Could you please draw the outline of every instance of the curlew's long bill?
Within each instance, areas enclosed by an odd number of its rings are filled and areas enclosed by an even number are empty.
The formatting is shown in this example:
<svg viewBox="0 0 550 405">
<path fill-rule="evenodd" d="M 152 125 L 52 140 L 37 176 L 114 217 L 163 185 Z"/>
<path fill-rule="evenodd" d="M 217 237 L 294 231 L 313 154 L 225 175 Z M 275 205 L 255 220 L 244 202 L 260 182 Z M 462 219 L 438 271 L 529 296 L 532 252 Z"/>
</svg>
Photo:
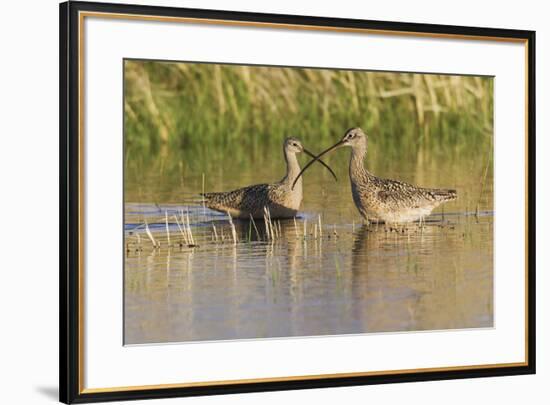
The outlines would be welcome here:
<svg viewBox="0 0 550 405">
<path fill-rule="evenodd" d="M 297 138 L 291 137 L 284 140 L 283 149 L 286 165 L 286 174 L 279 182 L 268 184 L 257 184 L 226 192 L 206 193 L 202 195 L 208 208 L 227 213 L 236 218 L 264 218 L 264 207 L 269 210 L 271 218 L 292 218 L 297 214 L 303 198 L 302 187 L 302 179 L 297 179 L 300 171 L 297 154 L 303 152 L 313 158 L 317 158 L 314 154 L 307 150 Z M 331 168 L 319 159 L 315 159 L 331 172 L 334 178 L 337 179 Z"/>
<path fill-rule="evenodd" d="M 421 219 L 430 214 L 433 209 L 445 202 L 457 199 L 457 190 L 447 189 L 423 188 L 395 180 L 376 177 L 365 168 L 364 161 L 367 151 L 367 135 L 359 128 L 350 128 L 345 134 L 341 140 L 312 159 L 300 172 L 294 182 L 297 186 L 302 174 L 316 161 L 326 154 L 341 147 L 347 146 L 351 147 L 351 155 L 349 167 L 349 173 L 352 195 L 355 204 L 360 213 L 365 220 L 379 220 L 389 223 L 398 223 L 411 222 Z"/>
</svg>

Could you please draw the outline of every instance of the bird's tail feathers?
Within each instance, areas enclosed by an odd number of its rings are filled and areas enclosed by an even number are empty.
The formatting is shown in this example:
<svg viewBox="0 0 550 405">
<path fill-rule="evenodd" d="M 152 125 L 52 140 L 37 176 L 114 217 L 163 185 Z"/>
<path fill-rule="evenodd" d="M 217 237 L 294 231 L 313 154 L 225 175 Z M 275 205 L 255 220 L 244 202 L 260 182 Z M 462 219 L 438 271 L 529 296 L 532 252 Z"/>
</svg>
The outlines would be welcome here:
<svg viewBox="0 0 550 405">
<path fill-rule="evenodd" d="M 433 194 L 441 201 L 450 201 L 454 200 L 458 198 L 458 194 L 456 190 L 452 189 L 435 189 L 437 190 L 433 190 Z"/>
</svg>

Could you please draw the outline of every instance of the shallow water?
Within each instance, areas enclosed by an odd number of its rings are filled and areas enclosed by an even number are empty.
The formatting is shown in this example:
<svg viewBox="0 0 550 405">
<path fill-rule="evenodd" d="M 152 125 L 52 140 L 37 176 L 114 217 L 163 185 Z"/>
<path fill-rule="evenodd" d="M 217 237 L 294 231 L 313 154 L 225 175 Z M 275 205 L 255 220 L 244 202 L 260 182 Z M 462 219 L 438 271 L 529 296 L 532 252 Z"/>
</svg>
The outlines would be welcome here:
<svg viewBox="0 0 550 405">
<path fill-rule="evenodd" d="M 147 170 L 127 169 L 125 187 L 125 232 L 126 236 L 125 285 L 125 344 L 252 338 L 304 336 L 489 327 L 493 326 L 493 250 L 492 175 L 480 182 L 486 162 L 431 159 L 407 159 L 397 165 L 379 160 L 373 163 L 375 173 L 425 186 L 458 188 L 460 198 L 434 213 L 423 226 L 414 224 L 402 229 L 393 229 L 380 225 L 363 225 L 351 199 L 346 166 L 347 155 L 328 159 L 340 178 L 336 184 L 323 168 L 312 168 L 305 176 L 303 210 L 296 220 L 281 221 L 279 235 L 268 241 L 263 221 L 256 221 L 257 233 L 251 221 L 235 221 L 237 244 L 233 243 L 232 232 L 226 216 L 202 207 L 197 195 L 203 188 L 208 191 L 228 190 L 243 185 L 276 180 L 283 176 L 281 163 L 256 168 L 252 159 L 249 171 L 225 161 L 214 169 L 206 167 L 204 180 L 201 172 L 167 171 L 156 166 Z M 196 247 L 189 247 L 182 234 L 182 212 L 188 219 Z M 160 248 L 153 248 L 144 226 L 145 222 Z"/>
</svg>

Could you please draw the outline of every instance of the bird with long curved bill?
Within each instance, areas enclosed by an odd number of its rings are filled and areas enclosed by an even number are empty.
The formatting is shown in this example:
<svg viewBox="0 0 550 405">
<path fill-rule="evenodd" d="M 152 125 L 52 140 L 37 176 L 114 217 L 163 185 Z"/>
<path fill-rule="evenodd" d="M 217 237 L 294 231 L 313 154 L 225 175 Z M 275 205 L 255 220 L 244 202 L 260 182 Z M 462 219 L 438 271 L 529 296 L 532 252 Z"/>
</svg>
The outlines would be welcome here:
<svg viewBox="0 0 550 405">
<path fill-rule="evenodd" d="M 227 213 L 236 218 L 263 218 L 266 208 L 272 219 L 279 218 L 291 218 L 297 215 L 303 198 L 302 185 L 302 178 L 297 179 L 300 171 L 297 155 L 302 152 L 315 159 L 316 155 L 304 148 L 301 142 L 296 138 L 290 137 L 284 140 L 283 149 L 286 165 L 286 174 L 279 182 L 268 184 L 260 184 L 248 186 L 231 191 L 201 194 L 207 207 L 214 210 Z M 332 169 L 320 159 L 316 160 L 330 171 L 335 180 L 338 180 Z"/>
<path fill-rule="evenodd" d="M 453 189 L 446 189 L 424 188 L 395 180 L 379 178 L 368 171 L 364 165 L 364 160 L 367 154 L 367 135 L 359 128 L 352 128 L 346 131 L 341 140 L 321 153 L 307 164 L 296 177 L 293 186 L 298 184 L 303 173 L 316 161 L 329 152 L 345 146 L 351 147 L 351 156 L 349 166 L 349 175 L 353 200 L 362 217 L 367 221 L 382 221 L 386 223 L 403 223 L 421 220 L 431 213 L 433 209 L 445 202 L 455 200 L 457 196 L 457 191 Z"/>
</svg>

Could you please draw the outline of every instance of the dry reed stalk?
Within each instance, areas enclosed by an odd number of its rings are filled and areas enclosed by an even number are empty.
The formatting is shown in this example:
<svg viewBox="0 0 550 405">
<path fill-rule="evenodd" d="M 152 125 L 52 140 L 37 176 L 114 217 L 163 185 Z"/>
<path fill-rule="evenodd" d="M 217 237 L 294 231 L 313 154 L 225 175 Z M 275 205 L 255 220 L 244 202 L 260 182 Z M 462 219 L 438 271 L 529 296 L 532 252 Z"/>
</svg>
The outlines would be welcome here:
<svg viewBox="0 0 550 405">
<path fill-rule="evenodd" d="M 480 180 L 481 185 L 480 190 L 478 201 L 476 205 L 476 212 L 475 214 L 476 218 L 478 217 L 480 204 L 482 199 L 485 187 L 486 180 L 491 160 L 491 153 L 489 153 L 488 156 L 487 163 L 485 167 L 484 173 Z"/>
<path fill-rule="evenodd" d="M 183 229 L 185 233 L 186 237 L 187 240 L 189 245 L 191 244 L 191 240 L 189 234 L 188 226 L 187 225 L 186 218 L 182 209 L 181 213 L 181 217 Z"/>
<path fill-rule="evenodd" d="M 170 235 L 168 222 L 168 218 L 167 211 L 165 211 L 165 221 L 167 236 L 167 240 L 168 246 L 171 246 Z"/>
<path fill-rule="evenodd" d="M 233 241 L 233 244 L 236 245 L 237 241 L 236 229 L 235 228 L 232 218 L 231 214 L 228 213 L 228 216 L 231 229 Z"/>
<path fill-rule="evenodd" d="M 268 220 L 269 225 L 270 227 L 270 231 L 272 235 L 272 237 L 273 235 L 275 240 L 278 236 L 275 229 L 274 228 L 273 223 L 270 212 L 269 208 L 267 208 Z"/>
<path fill-rule="evenodd" d="M 319 237 L 322 238 L 322 223 L 321 216 L 319 213 L 318 219 L 319 233 Z"/>
<path fill-rule="evenodd" d="M 251 221 L 255 230 L 257 237 L 258 240 L 260 240 L 260 235 L 257 227 L 254 220 L 253 216 L 250 214 Z"/>
<path fill-rule="evenodd" d="M 153 94 L 153 90 L 151 85 L 149 76 L 148 72 L 144 69 L 142 69 L 142 74 L 139 78 L 139 87 L 142 92 L 144 103 L 149 114 L 155 123 L 160 137 L 162 142 L 165 143 L 168 141 L 168 136 L 170 132 L 165 122 L 155 101 Z"/>
<path fill-rule="evenodd" d="M 268 216 L 268 225 L 270 228 L 270 232 L 272 240 L 273 240 L 277 239 L 277 235 L 274 228 L 272 223 Z"/>
<path fill-rule="evenodd" d="M 224 94 L 223 89 L 223 81 L 221 67 L 218 65 L 214 65 L 214 85 L 218 103 L 218 107 L 220 115 L 224 114 L 226 110 L 226 106 Z"/>
<path fill-rule="evenodd" d="M 215 240 L 217 243 L 218 239 L 218 236 L 216 228 L 213 222 L 212 224 L 214 235 Z"/>
<path fill-rule="evenodd" d="M 276 238 L 280 238 L 280 234 L 279 230 L 278 221 L 273 221 L 273 227 L 275 232 Z"/>
<path fill-rule="evenodd" d="M 186 238 L 188 245 L 195 245 L 194 241 L 190 227 L 189 216 L 189 212 L 187 207 L 187 213 L 185 216 L 182 209 L 180 212 L 181 218 L 184 232 L 186 236 Z"/>
<path fill-rule="evenodd" d="M 206 214 L 205 197 L 204 198 L 205 191 L 205 175 L 206 174 L 202 173 L 202 195 L 201 193 L 203 212 L 203 216 L 206 220 Z"/>
<path fill-rule="evenodd" d="M 304 239 L 306 239 L 307 233 L 307 218 L 304 218 L 303 231 L 303 235 Z"/>
<path fill-rule="evenodd" d="M 181 222 L 184 234 L 184 239 L 185 237 L 186 244 L 190 245 L 191 243 L 191 241 L 189 237 L 189 234 L 184 213 L 183 214 L 183 210 L 180 210 Z"/>
<path fill-rule="evenodd" d="M 317 224 L 314 224 L 314 239 L 317 239 L 317 226 L 318 228 Z"/>
<path fill-rule="evenodd" d="M 188 241 L 186 233 L 184 231 L 180 225 L 180 224 L 176 215 L 174 215 L 174 218 L 182 236 L 184 240 L 185 244 L 189 245 L 189 241 Z"/>
<path fill-rule="evenodd" d="M 421 88 L 422 87 L 421 80 L 421 75 L 413 75 L 413 92 L 414 96 L 417 115 L 417 119 L 420 126 L 423 126 L 425 118 L 424 99 L 424 94 Z"/>
<path fill-rule="evenodd" d="M 266 207 L 264 207 L 264 219 L 266 223 L 266 228 L 268 231 L 268 238 L 273 239 L 277 238 L 277 234 L 275 229 L 274 228 L 269 209 Z"/>
<path fill-rule="evenodd" d="M 186 217 L 188 234 L 189 240 L 190 240 L 192 245 L 195 245 L 194 236 L 193 238 L 192 231 L 190 225 L 189 212 L 188 208 L 187 210 Z"/>
<path fill-rule="evenodd" d="M 264 223 L 266 230 L 266 236 L 268 240 L 271 239 L 270 230 L 268 219 L 267 207 L 264 207 Z"/>
<path fill-rule="evenodd" d="M 159 245 L 154 238 L 148 226 L 148 224 L 146 220 L 145 221 L 145 225 L 146 233 L 148 236 L 152 243 L 154 248 L 160 247 L 159 246 Z"/>
<path fill-rule="evenodd" d="M 297 226 L 296 217 L 294 217 L 293 216 L 294 226 L 296 237 L 297 240 L 299 237 Z"/>
<path fill-rule="evenodd" d="M 442 109 L 439 104 L 436 92 L 434 88 L 433 79 L 433 77 L 429 75 L 424 75 L 426 76 L 423 76 L 425 84 L 426 89 L 427 88 L 430 99 L 431 105 L 430 110 L 434 112 L 436 119 L 439 117 L 439 114 Z"/>
</svg>

